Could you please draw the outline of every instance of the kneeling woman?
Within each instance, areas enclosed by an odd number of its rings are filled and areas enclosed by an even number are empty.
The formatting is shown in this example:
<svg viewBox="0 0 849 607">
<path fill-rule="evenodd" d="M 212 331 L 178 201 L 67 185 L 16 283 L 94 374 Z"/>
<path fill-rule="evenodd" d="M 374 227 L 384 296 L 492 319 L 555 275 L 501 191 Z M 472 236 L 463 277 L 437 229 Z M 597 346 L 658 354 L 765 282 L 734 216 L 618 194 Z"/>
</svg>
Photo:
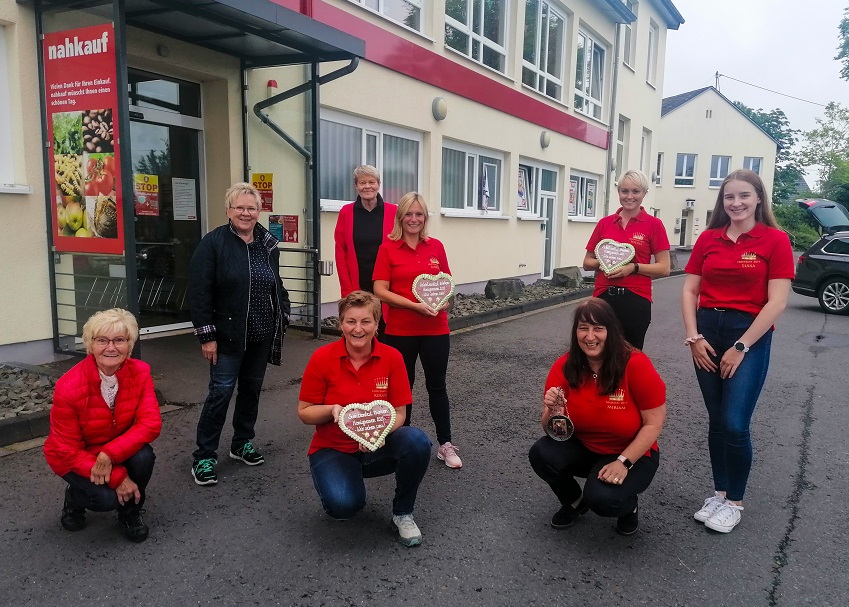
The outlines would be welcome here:
<svg viewBox="0 0 849 607">
<path fill-rule="evenodd" d="M 119 523 L 130 541 L 141 542 L 148 537 L 148 528 L 141 516 L 146 487 L 152 475 L 155 457 L 150 444 L 161 432 L 161 419 L 149 365 L 129 357 L 140 332 L 135 318 L 126 310 L 116 308 L 95 313 L 84 325 L 82 338 L 89 355 L 63 375 L 56 384 L 50 418 L 49 434 L 44 445 L 44 453 L 50 468 L 67 482 L 61 524 L 68 531 L 80 531 L 85 527 L 85 511 L 117 511 Z"/>
<path fill-rule="evenodd" d="M 659 466 L 658 438 L 666 415 L 666 387 L 647 356 L 626 342 L 619 322 L 611 306 L 603 300 L 593 298 L 579 305 L 575 311 L 569 351 L 554 363 L 546 380 L 541 423 L 545 431 L 548 421 L 565 399 L 564 413 L 574 423 L 574 435 L 570 440 L 558 441 L 548 436 L 539 439 L 531 448 L 529 458 L 534 471 L 549 484 L 562 505 L 550 521 L 554 528 L 569 528 L 580 515 L 591 509 L 600 516 L 617 518 L 616 530 L 627 536 L 638 530 L 638 495 L 649 486 Z M 583 492 L 575 477 L 587 478 Z"/>
<path fill-rule="evenodd" d="M 397 528 L 403 545 L 414 546 L 421 543 L 423 537 L 412 516 L 418 489 L 427 469 L 431 452 L 431 442 L 421 429 L 403 425 L 412 397 L 404 362 L 400 352 L 375 340 L 381 309 L 380 301 L 370 293 L 355 290 L 339 302 L 339 315 L 343 339 L 318 349 L 310 359 L 303 376 L 299 398 L 298 413 L 303 423 L 317 426 L 308 453 L 312 476 L 324 510 L 334 519 L 345 520 L 364 508 L 366 497 L 364 478 L 395 474 L 396 482 L 392 521 Z M 352 403 L 368 403 L 375 400 L 386 400 L 396 409 L 396 420 L 382 447 L 372 452 L 342 432 L 337 423 L 342 407 Z"/>
</svg>

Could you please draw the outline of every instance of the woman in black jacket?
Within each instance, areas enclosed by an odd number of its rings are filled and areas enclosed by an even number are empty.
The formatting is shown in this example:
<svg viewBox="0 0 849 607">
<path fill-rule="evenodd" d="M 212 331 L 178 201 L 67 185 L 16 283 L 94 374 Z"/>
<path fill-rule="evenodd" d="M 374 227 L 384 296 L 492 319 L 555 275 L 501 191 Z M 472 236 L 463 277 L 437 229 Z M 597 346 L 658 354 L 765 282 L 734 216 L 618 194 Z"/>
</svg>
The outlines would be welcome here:
<svg viewBox="0 0 849 607">
<path fill-rule="evenodd" d="M 279 241 L 257 222 L 261 206 L 261 194 L 249 183 L 236 183 L 227 192 L 224 199 L 229 223 L 208 233 L 199 244 L 190 263 L 189 293 L 192 322 L 201 345 L 203 355 L 210 363 L 209 390 L 198 422 L 197 447 L 193 454 L 192 476 L 198 485 L 216 485 L 217 448 L 231 398 L 238 382 L 238 392 L 232 421 L 234 429 L 229 456 L 252 466 L 264 463 L 264 458 L 253 445 L 259 398 L 267 363 L 280 365 L 283 338 L 288 322 L 291 302 L 279 276 Z"/>
</svg>

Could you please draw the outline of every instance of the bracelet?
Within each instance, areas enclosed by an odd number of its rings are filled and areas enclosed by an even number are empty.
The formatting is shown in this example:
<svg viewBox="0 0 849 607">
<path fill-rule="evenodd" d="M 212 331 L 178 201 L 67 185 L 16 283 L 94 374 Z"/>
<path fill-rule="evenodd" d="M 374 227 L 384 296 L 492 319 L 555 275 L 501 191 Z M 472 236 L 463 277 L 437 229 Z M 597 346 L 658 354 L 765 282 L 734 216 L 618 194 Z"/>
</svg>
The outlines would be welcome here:
<svg viewBox="0 0 849 607">
<path fill-rule="evenodd" d="M 635 262 L 633 263 L 634 267 L 634 274 L 639 274 L 639 264 Z"/>
<path fill-rule="evenodd" d="M 701 334 L 697 334 L 697 335 L 690 337 L 686 338 L 684 341 L 684 345 L 687 346 L 691 345 L 695 343 L 700 340 L 705 339 L 703 335 Z"/>
</svg>

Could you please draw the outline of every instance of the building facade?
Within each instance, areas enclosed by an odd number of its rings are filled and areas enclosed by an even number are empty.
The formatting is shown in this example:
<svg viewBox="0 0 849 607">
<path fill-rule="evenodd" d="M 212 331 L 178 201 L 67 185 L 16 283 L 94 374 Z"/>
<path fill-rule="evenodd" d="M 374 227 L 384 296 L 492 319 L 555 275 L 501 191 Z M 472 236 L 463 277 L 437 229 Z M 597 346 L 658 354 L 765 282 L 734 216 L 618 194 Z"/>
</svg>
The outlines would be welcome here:
<svg viewBox="0 0 849 607">
<path fill-rule="evenodd" d="M 316 261 L 333 259 L 333 232 L 339 208 L 354 198 L 351 169 L 358 164 L 375 164 L 383 174 L 383 198 L 393 202 L 410 189 L 422 192 L 431 209 L 430 232 L 444 242 L 460 291 L 479 291 L 490 278 L 520 277 L 527 281 L 549 277 L 554 268 L 580 264 L 588 237 L 598 219 L 617 208 L 612 182 L 620 171 L 638 166 L 650 174 L 657 154 L 666 34 L 684 22 L 670 0 L 522 0 L 363 0 L 257 0 L 212 2 L 202 15 L 175 16 L 144 9 L 142 0 L 117 0 L 79 10 L 60 0 L 33 5 L 0 0 L 0 111 L 12 136 L 0 141 L 0 203 L 14 228 L 0 246 L 1 279 L 17 288 L 0 291 L 0 360 L 42 361 L 56 350 L 79 350 L 79 327 L 93 310 L 120 304 L 139 312 L 145 336 L 188 329 L 184 278 L 190 253 L 203 234 L 225 221 L 222 194 L 230 183 L 247 179 L 261 183 L 268 194 L 260 221 L 267 226 L 281 226 L 285 280 L 308 301 L 330 310 L 340 291 L 335 273 L 317 278 Z M 78 208 L 56 188 L 57 116 L 46 102 L 43 52 L 39 53 L 38 33 L 55 34 L 115 22 L 120 107 L 112 112 L 122 128 L 118 206 L 127 246 L 117 253 L 68 249 L 68 226 L 57 232 L 55 213 Z M 79 195 L 85 201 L 83 230 L 99 220 L 102 198 Z M 83 152 L 82 178 L 89 185 L 89 162 L 102 160 L 100 152 Z M 47 124 L 52 128 L 54 157 L 44 153 Z M 140 195 L 142 182 L 156 182 L 155 197 Z M 285 41 L 272 25 L 274 20 L 294 31 Z M 109 112 L 82 117 L 100 125 Z"/>
</svg>

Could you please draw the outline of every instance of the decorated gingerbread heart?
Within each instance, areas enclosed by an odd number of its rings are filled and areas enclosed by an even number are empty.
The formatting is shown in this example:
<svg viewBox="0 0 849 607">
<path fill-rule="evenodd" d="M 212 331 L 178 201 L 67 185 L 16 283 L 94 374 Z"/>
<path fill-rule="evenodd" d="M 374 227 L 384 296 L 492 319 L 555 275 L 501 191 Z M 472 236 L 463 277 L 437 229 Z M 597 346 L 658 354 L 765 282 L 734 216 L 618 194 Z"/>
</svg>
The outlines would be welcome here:
<svg viewBox="0 0 849 607">
<path fill-rule="evenodd" d="M 345 406 L 339 414 L 338 419 L 338 425 L 343 432 L 370 450 L 375 451 L 382 446 L 385 439 L 395 424 L 396 414 L 395 408 L 389 402 L 382 400 L 376 400 L 369 403 L 355 403 Z"/>
<path fill-rule="evenodd" d="M 595 248 L 595 253 L 603 272 L 607 274 L 612 272 L 628 264 L 635 256 L 635 248 L 629 243 L 623 243 L 610 239 L 604 239 L 599 242 Z"/>
<path fill-rule="evenodd" d="M 446 305 L 454 293 L 455 288 L 455 284 L 452 276 L 443 272 L 436 274 L 421 274 L 414 279 L 412 289 L 413 295 L 421 302 L 438 311 Z"/>
</svg>

